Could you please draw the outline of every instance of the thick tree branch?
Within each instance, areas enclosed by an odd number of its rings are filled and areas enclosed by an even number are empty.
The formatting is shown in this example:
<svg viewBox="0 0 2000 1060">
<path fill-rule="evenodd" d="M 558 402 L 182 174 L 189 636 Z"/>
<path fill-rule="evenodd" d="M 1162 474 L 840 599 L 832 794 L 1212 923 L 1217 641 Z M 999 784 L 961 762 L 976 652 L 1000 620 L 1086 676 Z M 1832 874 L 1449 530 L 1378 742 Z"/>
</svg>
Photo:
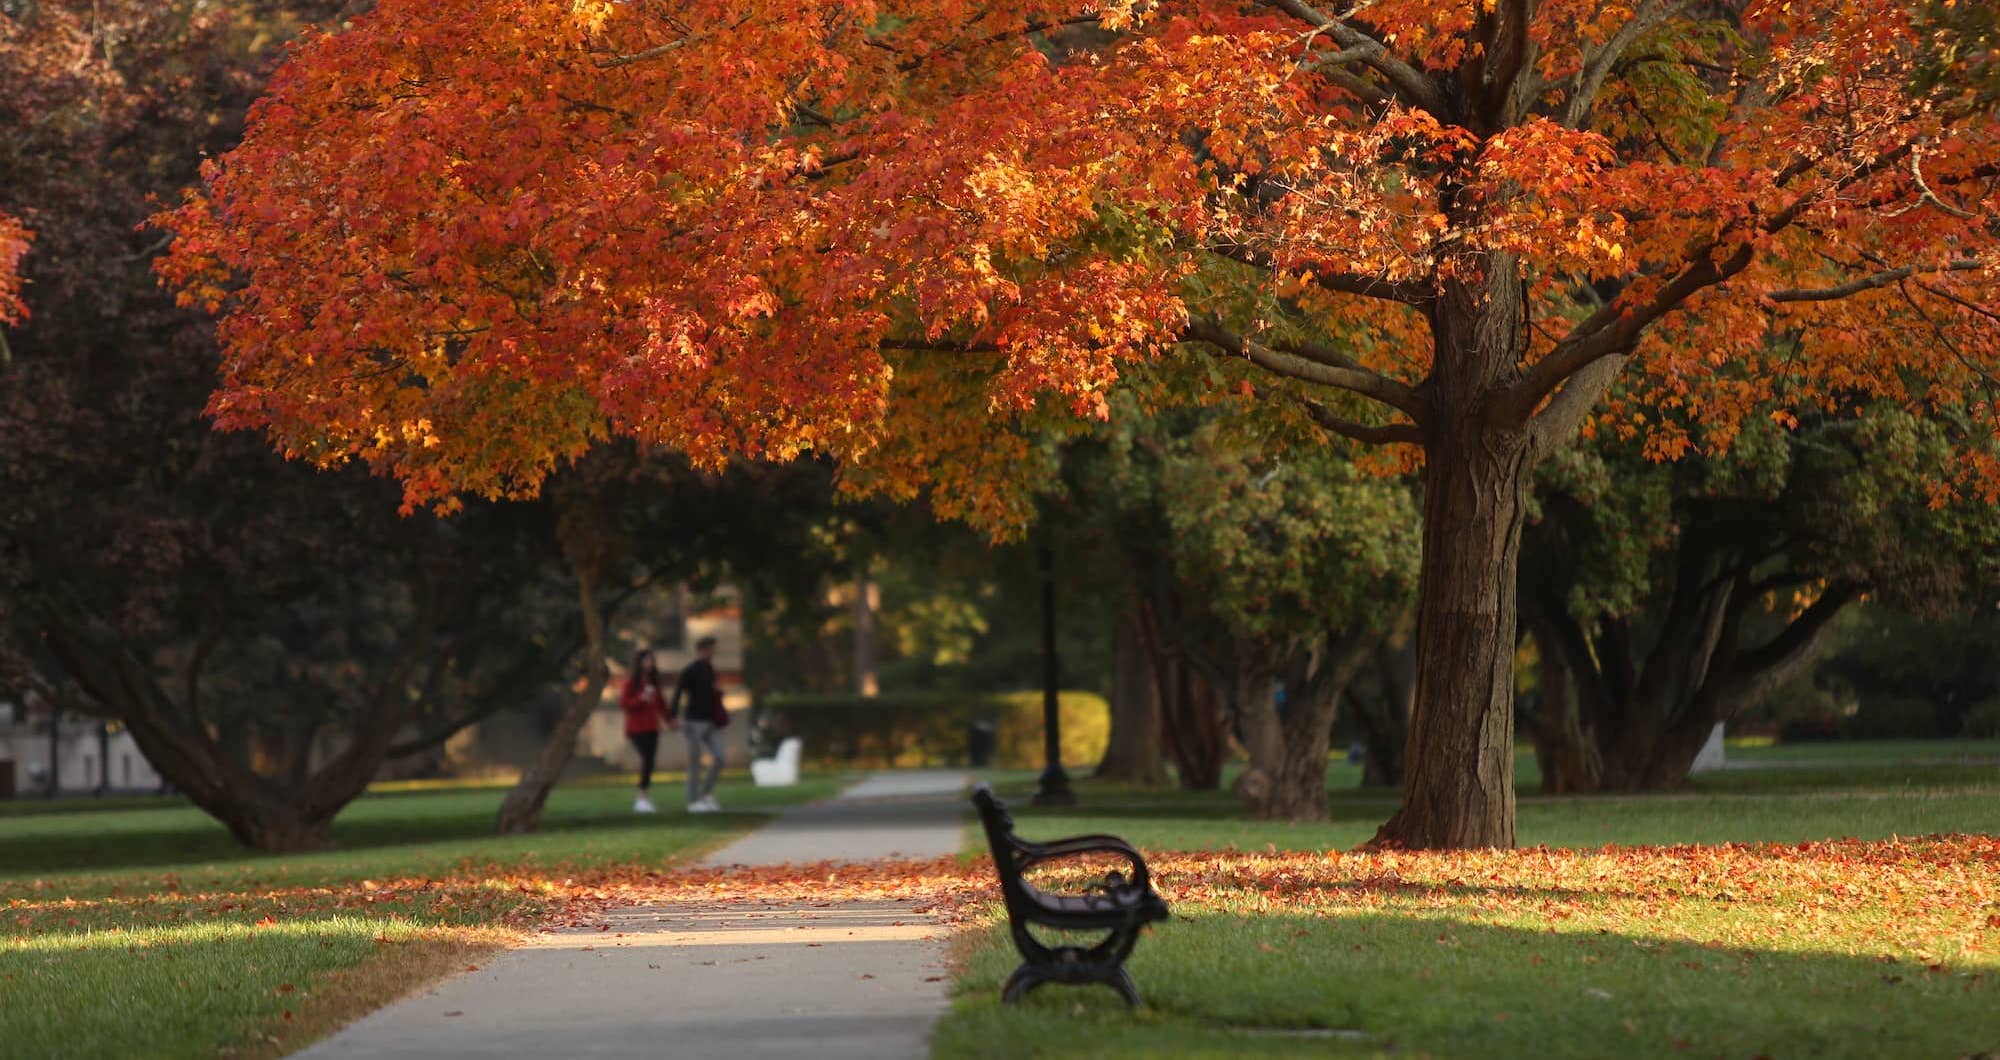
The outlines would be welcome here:
<svg viewBox="0 0 2000 1060">
<path fill-rule="evenodd" d="M 970 343 L 935 340 L 885 338 L 877 341 L 877 348 L 882 350 L 914 352 L 989 353 L 1006 353 L 1005 348 L 991 343 Z"/>
<path fill-rule="evenodd" d="M 1593 361 L 1569 377 L 1559 390 L 1530 422 L 1530 444 L 1538 458 L 1551 452 L 1575 435 L 1591 411 L 1602 398 L 1623 368 L 1629 356 L 1627 351 Z"/>
<path fill-rule="evenodd" d="M 1421 430 L 1415 424 L 1395 423 L 1376 425 L 1364 424 L 1341 417 L 1317 403 L 1306 402 L 1305 407 L 1310 417 L 1323 429 L 1363 444 L 1422 444 L 1423 438 Z"/>
<path fill-rule="evenodd" d="M 1002 42 L 1056 29 L 1079 25 L 1094 25 L 1102 22 L 1101 14 L 1093 13 L 1052 20 L 1030 22 L 1015 30 L 993 34 L 975 41 L 951 43 L 934 51 L 907 58 L 898 65 L 901 72 L 915 71 L 926 62 L 945 55 L 980 49 Z"/>
<path fill-rule="evenodd" d="M 1853 279 L 1841 284 L 1818 288 L 1798 288 L 1775 291 L 1766 296 L 1772 301 L 1782 303 L 1828 301 L 1841 299 L 1871 290 L 1886 287 L 1911 277 L 1957 271 L 1975 271 L 1985 267 L 1985 263 L 1970 259 L 1960 259 L 1930 266 L 1910 265 L 1881 271 Z"/>
<path fill-rule="evenodd" d="M 1608 75 L 1631 45 L 1681 11 L 1686 5 L 1686 0 L 1646 4 L 1638 10 L 1597 50 L 1586 54 L 1582 66 L 1575 77 L 1575 85 L 1563 109 L 1561 124 L 1572 129 L 1580 128 L 1587 119 Z"/>
<path fill-rule="evenodd" d="M 587 610 L 565 619 L 558 633 L 550 637 L 549 646 L 537 653 L 520 655 L 473 700 L 473 705 L 463 713 L 440 722 L 408 739 L 391 745 L 384 756 L 388 760 L 422 752 L 451 738 L 461 731 L 488 718 L 520 700 L 525 693 L 557 675 L 576 653 L 590 644 L 590 627 L 611 621 L 628 602 L 654 583 L 649 578 L 628 585 L 603 604 L 588 603 L 589 608 L 603 607 L 601 613 L 593 615 Z M 586 599 L 594 598 L 594 593 L 583 593 Z"/>
<path fill-rule="evenodd" d="M 1699 292 L 1741 273 L 1755 258 L 1757 243 L 1747 237 L 1725 256 L 1719 256 L 1726 244 L 1718 237 L 1693 250 L 1674 275 L 1646 299 L 1635 303 L 1622 296 L 1605 304 L 1576 327 L 1550 354 L 1528 369 L 1503 398 L 1501 407 L 1518 422 L 1523 422 L 1565 380 L 1595 360 L 1633 348 L 1646 328 Z M 1854 168 L 1826 188 L 1801 194 L 1757 224 L 1763 235 L 1773 235 L 1790 227 L 1824 196 L 1842 190 L 1896 166 L 1914 147 L 1907 143 Z M 1781 171 L 1775 183 L 1782 185 L 1805 171 L 1796 160 Z"/>
<path fill-rule="evenodd" d="M 1861 586 L 1841 581 L 1828 587 L 1818 599 L 1776 636 L 1761 646 L 1737 654 L 1732 670 L 1745 677 L 1761 676 L 1771 679 L 1771 685 L 1779 684 L 1790 677 L 1799 663 L 1809 661 L 1812 648 L 1839 612 L 1860 595 Z"/>
<path fill-rule="evenodd" d="M 1737 705 L 1760 699 L 1802 672 L 1815 659 L 1818 648 L 1833 621 L 1847 605 L 1860 597 L 1861 586 L 1843 581 L 1830 586 L 1810 607 L 1768 643 L 1748 651 L 1737 651 L 1731 643 L 1720 646 L 1731 651 L 1727 662 L 1714 668 L 1700 688 L 1694 708 L 1702 711 L 1704 722 L 1724 721 Z"/>
<path fill-rule="evenodd" d="M 613 56 L 596 60 L 595 65 L 601 69 L 612 69 L 646 61 L 666 55 L 686 45 L 692 38 L 682 38 L 674 41 L 642 50 L 638 52 Z"/>
<path fill-rule="evenodd" d="M 1431 293 L 1417 285 L 1391 281 L 1376 277 L 1330 270 L 1313 269 L 1306 272 L 1316 285 L 1332 293 L 1348 294 L 1411 305 L 1421 305 L 1431 300 Z M 1231 261 L 1266 271 L 1274 271 L 1277 267 L 1268 253 L 1240 244 L 1204 244 L 1203 249 Z"/>
<path fill-rule="evenodd" d="M 1341 20 L 1328 15 L 1306 0 L 1265 0 L 1267 6 L 1274 7 L 1318 29 L 1324 30 L 1344 51 L 1352 53 L 1356 59 L 1382 75 L 1404 102 L 1441 116 L 1446 112 L 1444 98 L 1437 85 L 1422 71 L 1395 57 L 1382 42 Z"/>
<path fill-rule="evenodd" d="M 1484 126 L 1496 129 L 1514 126 L 1538 92 L 1535 85 L 1540 81 L 1533 68 L 1534 43 L 1529 33 L 1537 0 L 1506 0 L 1481 16 L 1484 55 L 1477 65 L 1480 77 L 1480 113 Z"/>
<path fill-rule="evenodd" d="M 1282 351 L 1233 332 L 1213 320 L 1198 320 L 1190 323 L 1184 337 L 1210 344 L 1232 354 L 1240 355 L 1273 373 L 1315 384 L 1349 391 L 1398 409 L 1420 424 L 1424 421 L 1424 402 L 1414 389 L 1405 384 L 1365 369 L 1326 364 L 1308 357 Z"/>
<path fill-rule="evenodd" d="M 1529 367 L 1501 400 L 1500 408 L 1513 422 L 1526 423 L 1543 401 L 1564 382 L 1595 361 L 1633 348 L 1644 329 L 1696 293 L 1747 268 L 1754 256 L 1753 245 L 1745 243 L 1721 263 L 1705 253 L 1698 254 L 1649 298 L 1636 305 L 1622 297 L 1605 304 L 1584 321 L 1540 361 Z"/>
<path fill-rule="evenodd" d="M 708 39 L 721 33 L 731 32 L 749 23 L 752 17 L 747 15 L 732 24 L 707 32 L 688 35 L 667 43 L 644 49 L 637 52 L 606 57 L 595 61 L 595 66 L 600 69 L 612 69 L 665 56 L 693 42 Z"/>
</svg>

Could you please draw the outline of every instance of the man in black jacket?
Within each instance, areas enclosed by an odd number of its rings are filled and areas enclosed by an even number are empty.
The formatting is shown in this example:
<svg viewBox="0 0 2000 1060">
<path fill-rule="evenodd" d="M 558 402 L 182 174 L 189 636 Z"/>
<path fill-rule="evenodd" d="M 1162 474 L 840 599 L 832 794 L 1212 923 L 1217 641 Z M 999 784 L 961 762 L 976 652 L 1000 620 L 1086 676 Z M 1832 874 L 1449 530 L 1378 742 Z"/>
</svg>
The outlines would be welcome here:
<svg viewBox="0 0 2000 1060">
<path fill-rule="evenodd" d="M 697 658 L 681 672 L 669 709 L 669 717 L 679 718 L 683 696 L 687 701 L 685 721 L 681 727 L 686 741 L 688 812 L 693 813 L 719 812 L 721 808 L 712 794 L 722 768 L 723 754 L 720 730 L 726 719 L 713 661 L 717 641 L 712 637 L 705 637 L 696 642 Z M 705 748 L 708 767 L 704 781 L 703 754 Z"/>
</svg>

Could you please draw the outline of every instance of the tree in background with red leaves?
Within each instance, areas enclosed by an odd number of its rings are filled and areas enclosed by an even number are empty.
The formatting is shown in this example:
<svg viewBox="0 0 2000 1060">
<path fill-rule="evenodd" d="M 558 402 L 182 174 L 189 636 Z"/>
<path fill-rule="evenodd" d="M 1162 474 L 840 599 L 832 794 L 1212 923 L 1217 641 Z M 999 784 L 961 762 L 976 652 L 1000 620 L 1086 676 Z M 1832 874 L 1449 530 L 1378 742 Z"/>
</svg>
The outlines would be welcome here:
<svg viewBox="0 0 2000 1060">
<path fill-rule="evenodd" d="M 2000 120 L 1960 70 L 1970 60 L 1958 24 L 1911 0 L 1465 0 L 1270 0 L 606 2 L 524 6 L 488 0 L 399 1 L 303 45 L 254 111 L 246 139 L 165 222 L 176 234 L 164 274 L 188 301 L 220 310 L 225 371 L 211 408 L 223 426 L 264 429 L 282 451 L 327 465 L 359 458 L 402 479 L 407 505 L 531 492 L 550 470 L 616 431 L 709 460 L 825 452 L 855 466 L 888 460 L 875 486 L 904 495 L 930 484 L 944 512 L 999 522 L 1012 515 L 1005 448 L 961 466 L 954 436 L 1040 408 L 1101 417 L 1122 370 L 1183 343 L 1219 359 L 1218 385 L 1340 444 L 1388 445 L 1384 466 L 1422 467 L 1424 531 L 1405 798 L 1378 841 L 1424 848 L 1512 845 L 1516 568 L 1534 466 L 1584 428 L 1642 437 L 1652 458 L 1726 449 L 1749 415 L 1846 414 L 1863 401 L 1969 409 L 1969 430 L 1934 482 L 1937 503 L 2000 496 L 1989 379 L 2000 358 Z"/>
</svg>

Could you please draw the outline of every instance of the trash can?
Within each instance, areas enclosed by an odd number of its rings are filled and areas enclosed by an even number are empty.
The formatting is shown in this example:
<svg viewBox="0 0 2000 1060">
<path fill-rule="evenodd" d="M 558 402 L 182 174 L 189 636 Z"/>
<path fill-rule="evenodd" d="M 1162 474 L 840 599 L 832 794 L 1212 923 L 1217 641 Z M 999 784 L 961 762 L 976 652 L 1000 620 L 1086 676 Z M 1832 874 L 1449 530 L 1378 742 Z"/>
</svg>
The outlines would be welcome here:
<svg viewBox="0 0 2000 1060">
<path fill-rule="evenodd" d="M 968 723 L 966 730 L 969 763 L 972 768 L 985 768 L 992 767 L 997 747 L 996 724 L 987 720 L 976 720 Z"/>
</svg>

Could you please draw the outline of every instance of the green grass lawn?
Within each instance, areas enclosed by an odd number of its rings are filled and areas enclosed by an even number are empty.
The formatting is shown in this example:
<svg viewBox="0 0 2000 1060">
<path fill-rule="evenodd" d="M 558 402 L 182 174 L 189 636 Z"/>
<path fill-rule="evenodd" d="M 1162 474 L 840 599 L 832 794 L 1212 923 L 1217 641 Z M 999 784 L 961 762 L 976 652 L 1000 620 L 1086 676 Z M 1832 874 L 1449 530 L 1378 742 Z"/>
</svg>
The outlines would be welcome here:
<svg viewBox="0 0 2000 1060">
<path fill-rule="evenodd" d="M 1149 1004 L 1128 1014 L 1106 988 L 1045 987 L 1016 1009 L 998 1004 L 998 989 L 1018 959 L 998 922 L 968 941 L 954 1007 L 934 1038 L 937 1057 L 1234 1056 L 1645 1057 L 1967 1057 L 2000 1052 L 2000 841 L 2000 745 L 1991 741 L 1731 749 L 1733 761 L 1771 766 L 1707 775 L 1684 791 L 1663 795 L 1544 798 L 1523 778 L 1519 840 L 1552 849 L 1454 855 L 1351 853 L 1395 807 L 1393 793 L 1359 791 L 1347 766 L 1331 769 L 1332 820 L 1308 825 L 1241 820 L 1228 792 L 1147 791 L 1080 781 L 1078 808 L 1028 807 L 1033 773 L 994 775 L 1029 839 L 1101 831 L 1123 835 L 1147 850 L 1176 915 L 1143 940 L 1130 966 Z M 1970 833 L 1975 839 L 1889 840 L 1935 833 Z M 1752 844 L 1652 848 L 1639 844 Z"/>
<path fill-rule="evenodd" d="M 1730 749 L 1729 758 L 1743 767 L 1701 775 L 1679 792 L 1542 797 L 1532 752 L 1517 752 L 1518 841 L 1524 846 L 1587 848 L 1607 845 L 1823 840 L 1844 837 L 1872 839 L 1946 832 L 2000 833 L 2000 741 L 1859 741 Z M 1397 806 L 1397 791 L 1359 788 L 1360 769 L 1337 760 L 1329 767 L 1329 822 L 1301 824 L 1247 820 L 1226 786 L 1237 770 L 1226 771 L 1223 791 L 1142 791 L 1082 781 L 1086 797 L 1077 809 L 1045 810 L 1025 805 L 1038 776 L 1029 770 L 995 770 L 986 776 L 1017 808 L 1024 827 L 1042 833 L 1113 832 L 1147 849 L 1346 850 L 1366 842 Z"/>
<path fill-rule="evenodd" d="M 172 800 L 15 804 L 0 820 L 0 1057 L 279 1055 L 431 978 L 476 961 L 580 891 L 661 869 L 751 828 L 778 805 L 832 794 L 843 778 L 809 776 L 795 789 L 758 789 L 731 777 L 717 791 L 728 813 L 690 817 L 668 800 L 659 816 L 635 816 L 624 786 L 583 785 L 555 791 L 539 835 L 499 837 L 490 834 L 502 787 L 369 794 L 349 807 L 335 823 L 336 850 L 291 856 L 246 855 L 208 816 Z"/>
</svg>

